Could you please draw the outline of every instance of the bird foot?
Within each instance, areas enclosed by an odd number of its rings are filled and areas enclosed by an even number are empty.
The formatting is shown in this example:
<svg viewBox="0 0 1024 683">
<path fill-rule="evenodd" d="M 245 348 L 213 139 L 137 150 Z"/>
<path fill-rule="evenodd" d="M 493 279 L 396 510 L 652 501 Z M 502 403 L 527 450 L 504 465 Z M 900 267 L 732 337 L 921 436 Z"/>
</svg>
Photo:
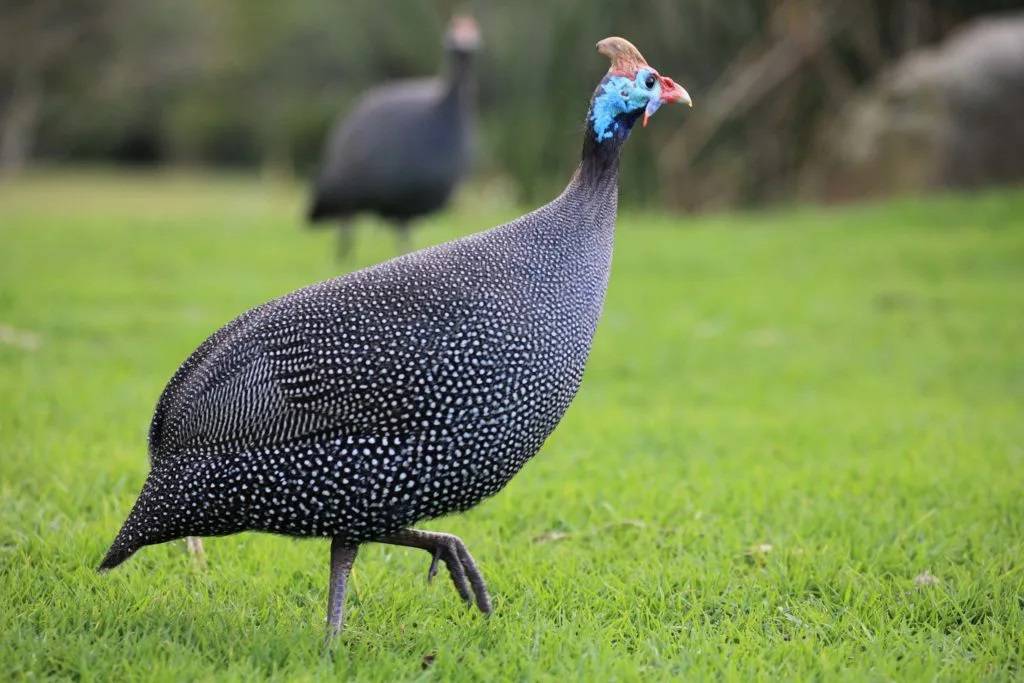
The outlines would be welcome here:
<svg viewBox="0 0 1024 683">
<path fill-rule="evenodd" d="M 428 570 L 427 583 L 431 583 L 433 579 L 436 575 L 438 570 L 439 561 L 442 555 L 437 547 L 432 552 L 432 558 L 430 566 Z"/>
<path fill-rule="evenodd" d="M 428 583 L 436 575 L 439 561 L 443 561 L 448 569 L 454 585 L 461 598 L 471 607 L 474 603 L 483 614 L 490 614 L 493 610 L 489 593 L 483 578 L 476 564 L 462 540 L 451 534 L 410 529 L 405 529 L 378 541 L 382 543 L 426 550 L 433 555 L 428 572 Z"/>
</svg>

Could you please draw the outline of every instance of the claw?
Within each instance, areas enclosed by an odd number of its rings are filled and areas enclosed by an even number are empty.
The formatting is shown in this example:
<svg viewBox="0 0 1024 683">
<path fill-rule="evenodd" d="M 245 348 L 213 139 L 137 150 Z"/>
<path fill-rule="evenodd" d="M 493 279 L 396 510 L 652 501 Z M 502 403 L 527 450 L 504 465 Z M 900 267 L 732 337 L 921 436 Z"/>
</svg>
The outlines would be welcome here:
<svg viewBox="0 0 1024 683">
<path fill-rule="evenodd" d="M 427 581 L 429 585 L 438 572 L 438 566 L 441 554 L 440 547 L 434 547 L 432 554 L 432 560 L 428 572 Z"/>
<path fill-rule="evenodd" d="M 455 588 L 462 600 L 469 606 L 475 605 L 484 614 L 490 614 L 493 608 L 486 585 L 473 559 L 461 539 L 450 534 L 409 529 L 403 529 L 396 533 L 379 539 L 379 542 L 422 549 L 431 553 L 432 558 L 428 573 L 428 583 L 437 574 L 439 562 L 443 560 L 448 570 Z"/>
</svg>

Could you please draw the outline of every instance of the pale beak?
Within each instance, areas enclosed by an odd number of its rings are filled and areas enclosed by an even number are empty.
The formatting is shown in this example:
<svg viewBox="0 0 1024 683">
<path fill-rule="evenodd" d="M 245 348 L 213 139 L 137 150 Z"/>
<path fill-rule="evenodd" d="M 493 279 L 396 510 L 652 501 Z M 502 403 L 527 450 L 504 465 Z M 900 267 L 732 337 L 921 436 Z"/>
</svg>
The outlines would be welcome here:
<svg viewBox="0 0 1024 683">
<path fill-rule="evenodd" d="M 662 104 L 680 102 L 692 107 L 692 100 L 686 90 L 680 85 L 676 83 L 669 77 L 660 77 L 661 83 L 661 96 L 657 99 L 652 99 L 648 104 L 645 110 L 642 124 L 645 128 L 649 118 L 659 109 Z"/>
</svg>

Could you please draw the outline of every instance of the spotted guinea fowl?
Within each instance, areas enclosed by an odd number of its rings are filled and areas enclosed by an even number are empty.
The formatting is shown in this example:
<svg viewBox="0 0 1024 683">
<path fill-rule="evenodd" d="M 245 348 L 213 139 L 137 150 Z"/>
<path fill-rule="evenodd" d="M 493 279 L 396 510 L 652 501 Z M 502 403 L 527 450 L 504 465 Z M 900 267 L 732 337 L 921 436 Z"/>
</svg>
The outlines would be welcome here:
<svg viewBox="0 0 1024 683">
<path fill-rule="evenodd" d="M 332 539 L 328 612 L 329 637 L 340 629 L 346 582 L 360 543 L 375 542 L 426 549 L 433 555 L 429 577 L 443 560 L 461 597 L 488 614 L 492 606 L 483 579 L 464 543 L 455 536 L 410 528 L 417 521 L 467 509 L 500 490 L 539 448 L 561 419 L 579 387 L 603 303 L 610 270 L 617 202 L 620 149 L 638 118 L 645 120 L 664 102 L 691 102 L 684 89 L 646 64 L 637 49 L 623 38 L 606 38 L 597 46 L 613 63 L 592 97 L 580 165 L 563 193 L 546 206 L 502 226 L 309 287 L 250 310 L 212 335 L 178 369 L 159 400 L 149 434 L 151 470 L 139 497 L 99 569 L 114 568 L 143 546 L 191 535 L 221 535 L 250 530 Z"/>
<path fill-rule="evenodd" d="M 397 230 L 401 252 L 408 251 L 410 221 L 443 208 L 468 167 L 473 109 L 471 60 L 481 41 L 475 20 L 459 15 L 451 21 L 445 40 L 447 56 L 446 74 L 436 78 L 396 82 L 369 91 L 346 118 L 339 122 L 329 137 L 315 185 L 308 217 L 314 226 L 325 220 L 340 220 L 337 256 L 343 259 L 351 250 L 353 235 L 349 218 L 361 212 L 372 212 L 391 222 Z"/>
</svg>

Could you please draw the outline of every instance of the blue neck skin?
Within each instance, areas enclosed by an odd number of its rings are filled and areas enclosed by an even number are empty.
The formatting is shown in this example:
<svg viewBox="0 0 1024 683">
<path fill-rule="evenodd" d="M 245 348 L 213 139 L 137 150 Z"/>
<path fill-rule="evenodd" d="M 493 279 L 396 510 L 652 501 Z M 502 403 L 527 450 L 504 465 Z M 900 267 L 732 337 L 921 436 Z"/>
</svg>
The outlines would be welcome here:
<svg viewBox="0 0 1024 683">
<path fill-rule="evenodd" d="M 584 178 L 597 179 L 617 169 L 619 153 L 633 126 L 643 113 L 652 93 L 640 90 L 635 80 L 625 76 L 609 74 L 604 77 L 594 93 L 588 113 L 582 158 L 582 170 Z"/>
<path fill-rule="evenodd" d="M 650 94 L 638 89 L 634 79 L 619 75 L 607 75 L 602 80 L 595 92 L 588 117 L 588 122 L 597 142 L 601 143 L 612 139 L 623 141 L 627 137 L 634 123 L 647 105 Z"/>
</svg>

